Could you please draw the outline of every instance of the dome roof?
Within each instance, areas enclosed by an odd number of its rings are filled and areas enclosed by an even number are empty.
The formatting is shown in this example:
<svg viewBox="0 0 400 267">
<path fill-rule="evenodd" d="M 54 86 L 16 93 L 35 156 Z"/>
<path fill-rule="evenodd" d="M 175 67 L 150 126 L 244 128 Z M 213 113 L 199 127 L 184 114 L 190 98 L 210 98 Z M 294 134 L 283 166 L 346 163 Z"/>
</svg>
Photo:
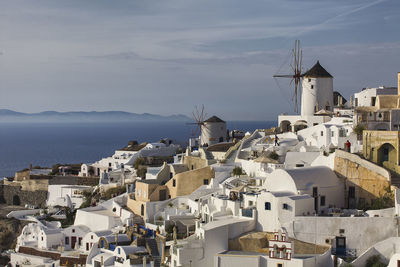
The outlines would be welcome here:
<svg viewBox="0 0 400 267">
<path fill-rule="evenodd" d="M 307 191 L 312 189 L 312 187 L 317 186 L 321 188 L 334 188 L 340 186 L 341 182 L 335 174 L 330 168 L 323 166 L 315 166 L 311 167 L 305 167 L 293 169 L 278 169 L 271 173 L 263 187 L 269 191 L 289 191 L 295 194 L 299 191 Z"/>
<path fill-rule="evenodd" d="M 317 63 L 310 69 L 302 75 L 303 77 L 320 78 L 333 78 L 333 76 L 328 72 L 320 65 L 319 61 L 317 61 Z"/>
</svg>

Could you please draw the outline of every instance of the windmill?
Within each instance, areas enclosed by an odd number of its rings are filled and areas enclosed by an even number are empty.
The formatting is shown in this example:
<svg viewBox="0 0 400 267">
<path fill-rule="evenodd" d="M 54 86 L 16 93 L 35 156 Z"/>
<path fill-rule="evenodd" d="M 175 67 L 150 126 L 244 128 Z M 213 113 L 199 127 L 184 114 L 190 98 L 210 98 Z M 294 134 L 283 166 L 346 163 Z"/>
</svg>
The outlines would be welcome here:
<svg viewBox="0 0 400 267">
<path fill-rule="evenodd" d="M 204 105 L 202 105 L 201 108 L 200 112 L 198 108 L 196 105 L 194 111 L 192 112 L 192 116 L 194 120 L 194 122 L 193 123 L 189 123 L 187 124 L 193 125 L 197 125 L 197 126 L 192 132 L 192 136 L 195 137 L 201 135 L 205 127 L 206 129 L 207 127 L 204 122 L 205 119 L 207 115 L 204 111 Z"/>
<path fill-rule="evenodd" d="M 301 95 L 301 81 L 302 73 L 301 75 L 302 67 L 302 50 L 300 47 L 300 40 L 295 40 L 294 48 L 292 49 L 290 66 L 292 71 L 292 74 L 279 74 L 273 75 L 273 78 L 291 78 L 290 83 L 291 86 L 293 83 L 294 89 L 294 93 L 292 97 L 292 102 L 294 99 L 295 105 L 294 110 L 297 114 L 298 110 L 298 99 Z M 278 86 L 280 85 L 277 82 Z M 278 72 L 280 71 L 279 69 Z"/>
</svg>

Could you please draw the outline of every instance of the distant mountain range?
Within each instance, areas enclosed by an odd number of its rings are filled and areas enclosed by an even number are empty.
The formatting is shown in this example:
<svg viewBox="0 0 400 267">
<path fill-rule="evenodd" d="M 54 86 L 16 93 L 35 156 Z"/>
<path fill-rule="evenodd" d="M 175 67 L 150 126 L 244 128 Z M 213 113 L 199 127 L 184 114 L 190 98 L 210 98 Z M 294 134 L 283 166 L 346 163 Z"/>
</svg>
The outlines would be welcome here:
<svg viewBox="0 0 400 267">
<path fill-rule="evenodd" d="M 111 122 L 134 121 L 184 121 L 186 122 L 192 120 L 188 117 L 181 114 L 165 116 L 161 115 L 146 113 L 141 114 L 119 111 L 106 111 L 102 112 L 92 111 L 88 112 L 80 111 L 67 112 L 47 111 L 36 113 L 24 113 L 6 109 L 0 109 L 0 122 Z"/>
</svg>

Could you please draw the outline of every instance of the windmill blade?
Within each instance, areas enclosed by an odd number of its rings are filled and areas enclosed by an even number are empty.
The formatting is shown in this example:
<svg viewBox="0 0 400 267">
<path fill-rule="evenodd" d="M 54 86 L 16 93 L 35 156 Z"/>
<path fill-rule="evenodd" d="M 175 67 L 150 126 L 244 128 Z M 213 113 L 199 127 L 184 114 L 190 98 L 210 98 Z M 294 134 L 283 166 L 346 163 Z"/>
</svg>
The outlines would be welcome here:
<svg viewBox="0 0 400 267">
<path fill-rule="evenodd" d="M 294 76 L 292 75 L 273 75 L 273 78 L 291 78 Z"/>
</svg>

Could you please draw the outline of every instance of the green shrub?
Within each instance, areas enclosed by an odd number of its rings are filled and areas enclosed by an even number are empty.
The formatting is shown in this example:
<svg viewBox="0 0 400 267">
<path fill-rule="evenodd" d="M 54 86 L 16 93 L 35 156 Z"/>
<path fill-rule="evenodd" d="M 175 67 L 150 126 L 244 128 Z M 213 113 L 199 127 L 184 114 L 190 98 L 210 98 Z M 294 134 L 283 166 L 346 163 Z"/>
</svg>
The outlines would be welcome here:
<svg viewBox="0 0 400 267">
<path fill-rule="evenodd" d="M 103 198 L 107 200 L 112 198 L 113 197 L 120 195 L 126 192 L 126 187 L 114 187 L 116 188 L 112 188 L 108 189 L 104 194 L 104 196 Z"/>
<path fill-rule="evenodd" d="M 272 151 L 268 156 L 270 159 L 277 160 L 279 159 L 279 155 L 274 151 Z"/>
<path fill-rule="evenodd" d="M 366 262 L 366 267 L 383 267 L 387 266 L 383 261 L 381 257 L 378 255 L 374 255 L 370 257 L 369 257 Z"/>
<path fill-rule="evenodd" d="M 241 167 L 235 167 L 232 171 L 232 175 L 235 176 L 239 176 L 245 174 L 245 173 Z"/>
</svg>

